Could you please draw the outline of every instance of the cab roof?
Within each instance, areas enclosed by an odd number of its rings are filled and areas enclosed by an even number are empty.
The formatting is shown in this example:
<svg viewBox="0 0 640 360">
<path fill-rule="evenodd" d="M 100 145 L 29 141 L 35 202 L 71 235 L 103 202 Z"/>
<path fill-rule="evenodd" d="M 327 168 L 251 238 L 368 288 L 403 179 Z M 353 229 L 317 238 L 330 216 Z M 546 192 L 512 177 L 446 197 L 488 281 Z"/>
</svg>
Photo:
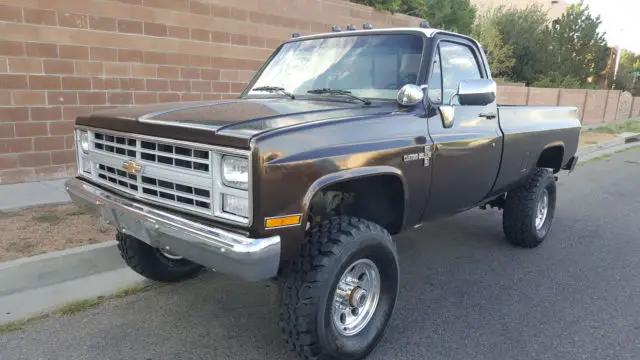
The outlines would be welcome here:
<svg viewBox="0 0 640 360">
<path fill-rule="evenodd" d="M 427 37 L 432 37 L 438 34 L 446 34 L 463 38 L 477 44 L 477 41 L 470 37 L 465 35 L 444 30 L 433 28 L 411 27 L 398 27 L 394 28 L 369 29 L 353 30 L 348 30 L 334 31 L 309 35 L 294 37 L 284 42 L 293 42 L 303 40 L 332 37 L 353 35 L 374 34 L 397 33 L 412 33 L 423 34 Z"/>
</svg>

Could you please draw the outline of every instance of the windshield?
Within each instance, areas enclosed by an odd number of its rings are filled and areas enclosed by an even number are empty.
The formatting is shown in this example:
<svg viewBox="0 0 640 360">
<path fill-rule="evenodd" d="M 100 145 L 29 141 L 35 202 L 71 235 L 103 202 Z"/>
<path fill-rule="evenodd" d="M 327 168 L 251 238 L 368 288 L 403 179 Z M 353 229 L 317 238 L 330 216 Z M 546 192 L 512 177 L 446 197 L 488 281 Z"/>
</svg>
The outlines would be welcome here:
<svg viewBox="0 0 640 360">
<path fill-rule="evenodd" d="M 317 89 L 335 89 L 351 91 L 353 95 L 376 99 L 396 99 L 397 91 L 407 83 L 416 84 L 423 51 L 423 40 L 419 35 L 403 34 L 371 34 L 304 40 L 285 44 L 266 67 L 248 93 L 252 95 L 264 95 L 266 92 L 253 89 L 268 86 L 280 87 L 295 95 L 307 95 L 307 91 Z"/>
</svg>

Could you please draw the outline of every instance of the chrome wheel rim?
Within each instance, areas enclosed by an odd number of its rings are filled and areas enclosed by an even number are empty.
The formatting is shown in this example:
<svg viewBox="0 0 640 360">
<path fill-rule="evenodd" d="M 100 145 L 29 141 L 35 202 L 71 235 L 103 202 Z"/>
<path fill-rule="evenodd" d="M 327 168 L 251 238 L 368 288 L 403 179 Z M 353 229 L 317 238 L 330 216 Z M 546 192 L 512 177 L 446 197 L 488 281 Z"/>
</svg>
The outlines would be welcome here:
<svg viewBox="0 0 640 360">
<path fill-rule="evenodd" d="M 380 294 L 380 274 L 376 265 L 370 259 L 360 259 L 351 264 L 342 275 L 337 285 L 332 308 L 332 316 L 334 324 L 339 333 L 346 336 L 352 336 L 357 334 L 364 329 L 371 319 L 377 306 Z"/>
<path fill-rule="evenodd" d="M 536 208 L 536 212 L 535 225 L 537 230 L 540 230 L 544 224 L 547 216 L 548 211 L 549 199 L 548 191 L 545 189 L 542 194 Z"/>
</svg>

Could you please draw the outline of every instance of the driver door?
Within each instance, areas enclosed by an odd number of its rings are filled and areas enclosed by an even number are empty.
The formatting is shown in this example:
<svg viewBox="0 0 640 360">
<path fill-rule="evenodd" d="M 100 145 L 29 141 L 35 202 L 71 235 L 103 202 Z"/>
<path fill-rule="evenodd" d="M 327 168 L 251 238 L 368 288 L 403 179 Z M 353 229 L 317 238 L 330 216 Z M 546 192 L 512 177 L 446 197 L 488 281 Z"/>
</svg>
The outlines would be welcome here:
<svg viewBox="0 0 640 360">
<path fill-rule="evenodd" d="M 434 144 L 433 167 L 430 196 L 425 213 L 425 218 L 457 212 L 475 206 L 492 190 L 499 169 L 502 147 L 502 139 L 497 116 L 497 106 L 494 102 L 486 106 L 459 105 L 454 96 L 455 112 L 452 127 L 445 126 L 439 107 L 450 102 L 457 91 L 458 83 L 463 80 L 479 79 L 488 77 L 484 70 L 481 59 L 474 45 L 459 38 L 444 38 L 436 39 L 437 45 L 428 86 L 428 94 L 430 105 L 434 110 L 428 120 L 429 134 Z"/>
</svg>

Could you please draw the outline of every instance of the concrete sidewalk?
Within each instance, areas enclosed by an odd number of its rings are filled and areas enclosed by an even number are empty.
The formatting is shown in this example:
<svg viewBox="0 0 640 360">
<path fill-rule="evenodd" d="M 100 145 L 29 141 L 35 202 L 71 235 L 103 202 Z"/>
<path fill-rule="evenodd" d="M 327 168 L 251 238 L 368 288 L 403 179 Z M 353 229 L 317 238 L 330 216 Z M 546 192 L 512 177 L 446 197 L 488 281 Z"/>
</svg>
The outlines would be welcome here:
<svg viewBox="0 0 640 360">
<path fill-rule="evenodd" d="M 72 301 L 90 299 L 100 296 L 108 296 L 120 290 L 134 286 L 145 286 L 152 283 L 128 268 L 118 253 L 115 240 L 104 243 L 83 246 L 0 263 L 0 321 L 0 325 L 46 313 Z"/>
<path fill-rule="evenodd" d="M 65 190 L 64 185 L 65 179 L 58 179 L 56 180 L 22 183 L 16 184 L 0 185 L 0 211 L 17 210 L 34 206 L 41 205 L 67 203 L 70 199 Z"/>
</svg>

